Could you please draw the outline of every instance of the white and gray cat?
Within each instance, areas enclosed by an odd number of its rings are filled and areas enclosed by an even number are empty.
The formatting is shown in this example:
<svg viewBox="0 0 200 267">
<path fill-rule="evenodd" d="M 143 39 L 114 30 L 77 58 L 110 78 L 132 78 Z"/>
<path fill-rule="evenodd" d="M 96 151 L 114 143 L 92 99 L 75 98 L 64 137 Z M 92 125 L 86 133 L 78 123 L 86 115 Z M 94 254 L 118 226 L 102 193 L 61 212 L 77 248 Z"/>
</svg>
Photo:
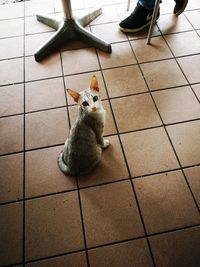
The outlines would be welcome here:
<svg viewBox="0 0 200 267">
<path fill-rule="evenodd" d="M 58 158 L 58 164 L 61 171 L 69 175 L 84 175 L 90 172 L 99 162 L 101 158 L 102 148 L 107 148 L 109 145 L 109 140 L 103 139 L 103 131 L 105 123 L 105 117 L 106 113 L 104 109 L 100 98 L 98 82 L 96 76 L 93 76 L 91 82 L 90 87 L 86 89 L 79 93 L 70 89 L 66 89 L 69 94 L 79 106 L 79 112 L 78 117 L 75 123 L 72 127 L 70 131 L 69 136 L 65 143 L 63 151 L 60 154 Z"/>
</svg>

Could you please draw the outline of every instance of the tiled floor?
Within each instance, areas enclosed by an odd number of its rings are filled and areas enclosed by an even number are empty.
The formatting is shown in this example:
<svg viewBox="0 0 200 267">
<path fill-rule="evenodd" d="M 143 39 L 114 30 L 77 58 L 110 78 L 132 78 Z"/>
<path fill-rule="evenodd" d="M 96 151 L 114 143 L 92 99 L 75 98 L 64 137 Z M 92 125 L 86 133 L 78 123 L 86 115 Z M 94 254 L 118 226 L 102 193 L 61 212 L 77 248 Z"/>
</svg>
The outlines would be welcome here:
<svg viewBox="0 0 200 267">
<path fill-rule="evenodd" d="M 74 42 L 66 45 L 38 64 L 33 58 L 34 51 L 53 33 L 52 29 L 38 22 L 35 17 L 37 12 L 56 13 L 60 16 L 61 5 L 59 0 L 33 0 L 7 5 L 0 5 L 0 209 L 0 266 L 55 267 L 134 267 L 200 267 L 200 86 L 200 1 L 190 0 L 185 12 L 176 19 L 172 14 L 174 0 L 163 0 L 161 7 L 161 16 L 155 29 L 151 47 L 145 44 L 147 31 L 125 35 L 118 30 L 118 22 L 127 16 L 126 8 L 127 0 L 106 0 L 100 1 L 103 6 L 103 14 L 92 22 L 88 29 L 112 44 L 112 54 L 106 54 L 79 42 Z M 91 174 L 84 177 L 65 177 L 58 168 L 56 160 L 71 127 L 77 115 L 77 107 L 66 94 L 65 87 L 81 90 L 89 85 L 90 77 L 95 74 L 98 78 L 104 106 L 107 111 L 105 134 L 110 141 L 110 147 L 103 152 L 101 163 Z M 72 0 L 74 12 L 79 14 L 98 2 L 90 0 Z M 131 11 L 135 4 L 134 0 L 131 3 Z"/>
</svg>

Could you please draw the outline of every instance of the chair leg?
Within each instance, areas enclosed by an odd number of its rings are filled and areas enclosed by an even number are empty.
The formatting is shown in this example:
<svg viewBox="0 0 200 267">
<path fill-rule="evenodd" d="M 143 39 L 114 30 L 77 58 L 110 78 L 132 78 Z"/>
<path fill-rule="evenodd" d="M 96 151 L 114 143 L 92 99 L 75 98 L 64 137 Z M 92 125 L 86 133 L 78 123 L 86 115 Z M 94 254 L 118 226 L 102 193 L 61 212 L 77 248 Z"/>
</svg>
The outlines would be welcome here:
<svg viewBox="0 0 200 267">
<path fill-rule="evenodd" d="M 149 32 L 148 30 L 147 44 L 150 44 L 151 39 L 154 25 L 155 25 L 156 20 L 159 8 L 160 2 L 160 0 L 156 0 L 154 7 L 153 13 L 150 25 Z"/>
<path fill-rule="evenodd" d="M 129 11 L 130 5 L 130 1 L 132 0 L 128 0 L 127 7 L 127 11 Z"/>
</svg>

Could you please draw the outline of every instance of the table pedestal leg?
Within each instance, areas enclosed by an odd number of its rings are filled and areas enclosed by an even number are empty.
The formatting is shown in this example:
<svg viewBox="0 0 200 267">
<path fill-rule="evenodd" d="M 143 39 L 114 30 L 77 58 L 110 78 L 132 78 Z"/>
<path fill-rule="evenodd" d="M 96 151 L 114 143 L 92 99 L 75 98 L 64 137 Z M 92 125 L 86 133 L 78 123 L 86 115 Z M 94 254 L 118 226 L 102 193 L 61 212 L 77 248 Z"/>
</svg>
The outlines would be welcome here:
<svg viewBox="0 0 200 267">
<path fill-rule="evenodd" d="M 98 16 L 102 13 L 101 7 L 91 12 L 78 19 L 74 18 L 66 18 L 60 21 L 50 16 L 46 15 L 37 15 L 37 20 L 55 29 L 56 31 L 50 38 L 47 42 L 42 45 L 34 54 L 36 62 L 41 60 L 48 55 L 57 48 L 58 48 L 68 40 L 80 40 L 89 44 L 105 52 L 111 53 L 111 45 L 107 43 L 102 39 L 97 37 L 93 34 L 85 29 L 83 28 L 87 25 Z"/>
</svg>

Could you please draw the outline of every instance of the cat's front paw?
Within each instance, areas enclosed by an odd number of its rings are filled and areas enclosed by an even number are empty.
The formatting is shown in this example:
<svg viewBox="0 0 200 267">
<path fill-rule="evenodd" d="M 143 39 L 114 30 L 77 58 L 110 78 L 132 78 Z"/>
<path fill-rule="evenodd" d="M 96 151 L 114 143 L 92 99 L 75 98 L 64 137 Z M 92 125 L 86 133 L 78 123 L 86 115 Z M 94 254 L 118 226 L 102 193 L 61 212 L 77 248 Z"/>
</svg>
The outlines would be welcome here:
<svg viewBox="0 0 200 267">
<path fill-rule="evenodd" d="M 102 148 L 104 148 L 104 149 L 108 147 L 110 143 L 109 140 L 105 139 L 103 140 L 103 144 Z"/>
</svg>

